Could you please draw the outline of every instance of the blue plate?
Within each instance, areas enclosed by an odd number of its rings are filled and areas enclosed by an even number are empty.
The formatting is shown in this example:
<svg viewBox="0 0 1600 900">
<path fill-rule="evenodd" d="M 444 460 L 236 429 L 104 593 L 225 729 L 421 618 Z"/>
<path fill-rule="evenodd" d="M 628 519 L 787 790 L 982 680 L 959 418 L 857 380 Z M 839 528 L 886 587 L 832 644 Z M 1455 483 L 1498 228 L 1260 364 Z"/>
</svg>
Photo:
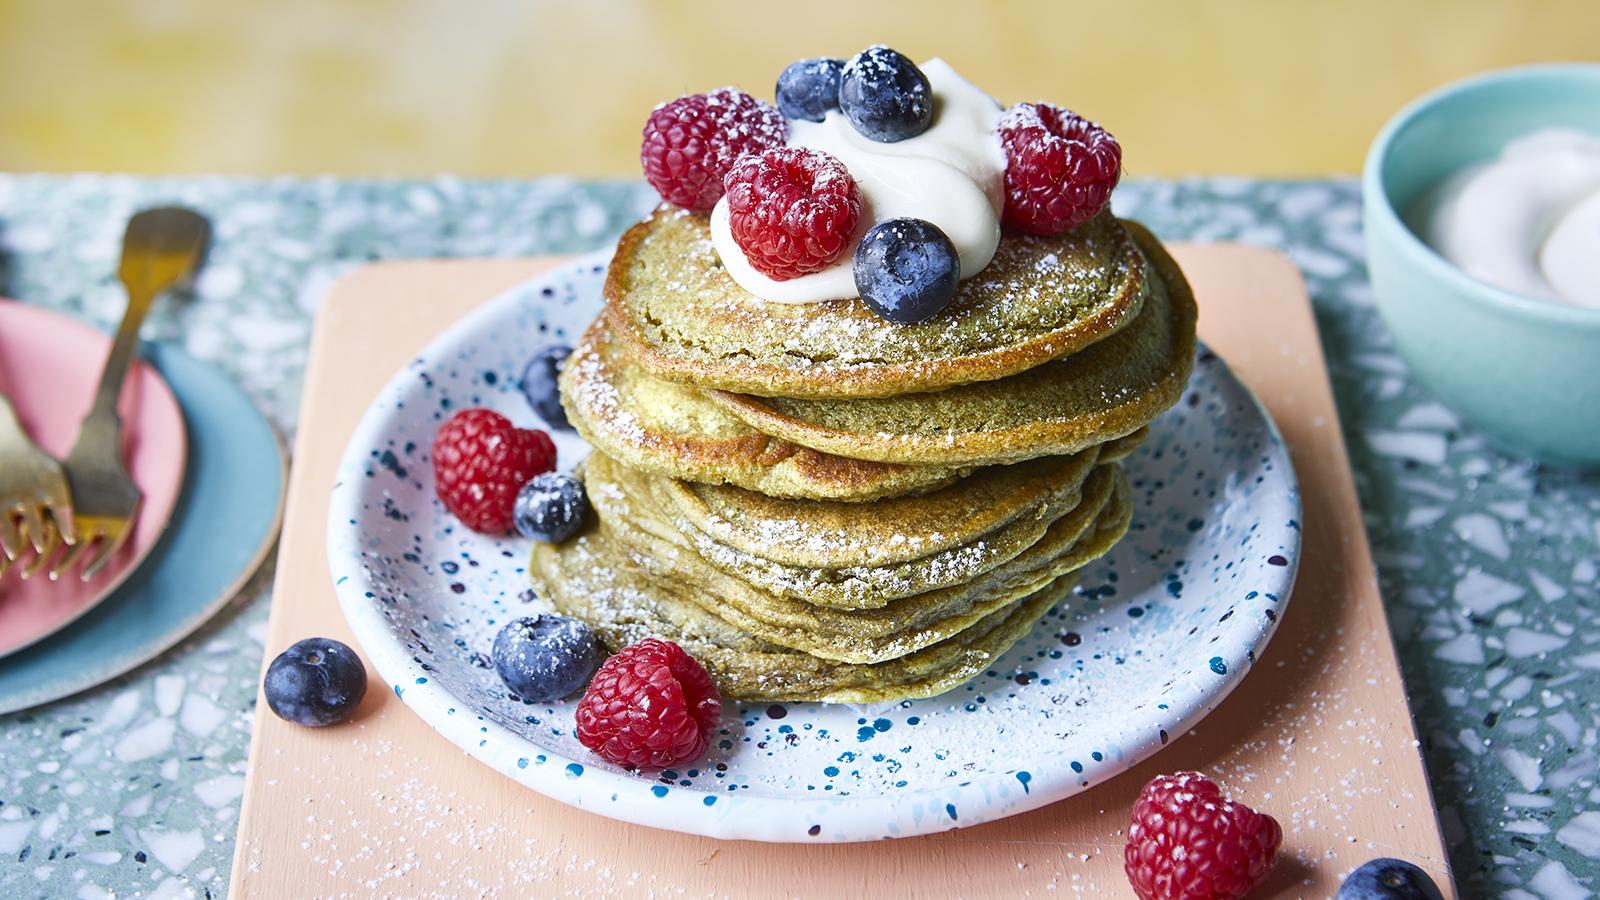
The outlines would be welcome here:
<svg viewBox="0 0 1600 900">
<path fill-rule="evenodd" d="M 161 654 L 198 628 L 232 598 L 257 569 L 276 538 L 282 516 L 287 460 L 278 434 L 246 395 L 222 373 L 170 345 L 145 345 L 144 356 L 163 374 L 183 409 L 188 427 L 189 453 L 183 491 L 169 525 L 149 560 L 94 612 L 49 639 L 0 661 L 0 715 L 63 698 L 106 682 Z"/>
</svg>

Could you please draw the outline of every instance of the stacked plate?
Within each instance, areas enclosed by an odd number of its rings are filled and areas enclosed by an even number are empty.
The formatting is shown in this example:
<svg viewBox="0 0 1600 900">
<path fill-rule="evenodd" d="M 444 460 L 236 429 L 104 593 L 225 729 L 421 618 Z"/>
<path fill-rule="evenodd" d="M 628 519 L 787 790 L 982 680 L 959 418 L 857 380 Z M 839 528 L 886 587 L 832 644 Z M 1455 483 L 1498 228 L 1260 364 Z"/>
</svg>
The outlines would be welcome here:
<svg viewBox="0 0 1600 900">
<path fill-rule="evenodd" d="M 93 580 L 22 578 L 14 571 L 0 580 L 0 714 L 62 698 L 115 677 L 166 651 L 218 611 L 256 569 L 275 539 L 281 514 L 286 461 L 277 434 L 248 398 L 221 373 L 169 345 L 148 345 L 125 385 L 119 408 L 124 424 L 125 462 L 144 496 L 133 534 L 109 567 Z M 89 405 L 110 341 L 104 335 L 67 317 L 11 301 L 0 301 L 0 389 L 10 398 L 26 431 L 48 452 L 63 458 Z"/>
</svg>

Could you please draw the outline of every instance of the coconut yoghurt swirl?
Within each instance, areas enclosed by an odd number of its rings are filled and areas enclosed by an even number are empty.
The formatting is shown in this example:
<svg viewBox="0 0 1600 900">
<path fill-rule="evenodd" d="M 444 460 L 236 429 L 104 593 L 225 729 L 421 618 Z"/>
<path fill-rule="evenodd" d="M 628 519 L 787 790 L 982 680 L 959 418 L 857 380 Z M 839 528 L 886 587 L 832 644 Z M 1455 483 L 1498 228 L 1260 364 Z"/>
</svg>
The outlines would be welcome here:
<svg viewBox="0 0 1600 900">
<path fill-rule="evenodd" d="M 1006 159 L 995 129 L 1003 109 L 990 97 L 938 58 L 920 66 L 932 89 L 935 104 L 933 124 L 923 134 L 893 143 L 876 142 L 860 134 L 840 110 L 830 110 L 821 122 L 789 120 L 788 146 L 819 149 L 842 161 L 857 184 L 862 200 L 862 213 L 848 251 L 826 269 L 780 282 L 753 268 L 732 236 L 726 198 L 718 202 L 710 215 L 713 243 L 726 271 L 742 288 L 767 301 L 798 304 L 859 297 L 852 266 L 854 247 L 874 224 L 897 217 L 912 217 L 934 223 L 950 238 L 960 258 L 960 278 L 967 279 L 981 271 L 992 260 L 1000 239 Z"/>
<path fill-rule="evenodd" d="M 1600 308 L 1600 135 L 1550 127 L 1509 142 L 1497 159 L 1461 170 L 1428 197 L 1413 218 L 1427 243 L 1468 274 L 1480 280 L 1536 298 L 1583 307 Z"/>
</svg>

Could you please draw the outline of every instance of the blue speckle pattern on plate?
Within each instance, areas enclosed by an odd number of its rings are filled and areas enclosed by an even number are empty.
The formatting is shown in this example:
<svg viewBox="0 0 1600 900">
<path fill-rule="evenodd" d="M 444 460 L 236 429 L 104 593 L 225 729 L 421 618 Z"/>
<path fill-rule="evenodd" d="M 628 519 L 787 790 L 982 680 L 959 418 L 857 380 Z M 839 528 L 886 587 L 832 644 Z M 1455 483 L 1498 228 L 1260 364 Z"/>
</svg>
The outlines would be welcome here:
<svg viewBox="0 0 1600 900">
<path fill-rule="evenodd" d="M 434 496 L 428 448 L 438 424 L 463 407 L 491 406 L 525 427 L 542 426 L 514 382 L 529 356 L 550 342 L 572 343 L 599 310 L 607 252 L 541 276 L 491 301 L 435 340 L 384 388 L 360 424 L 342 460 L 330 507 L 328 555 L 341 604 L 366 654 L 397 697 L 453 742 L 512 779 L 571 805 L 641 824 L 718 837 L 778 841 L 857 841 L 928 833 L 990 821 L 1073 795 L 1133 766 L 1188 730 L 1247 676 L 1279 621 L 1294 579 L 1300 546 L 1300 497 L 1287 450 L 1265 411 L 1219 359 L 1202 348 L 1190 387 L 1179 404 L 1156 422 L 1144 447 L 1125 462 L 1136 503 L 1131 531 L 1110 555 L 1085 569 L 1079 588 L 985 674 L 941 697 L 867 707 L 811 704 L 728 704 L 708 755 L 677 770 L 632 774 L 593 757 L 572 735 L 574 703 L 526 704 L 509 699 L 487 658 L 495 633 L 510 619 L 545 608 L 526 578 L 527 541 L 480 536 L 458 525 Z M 580 461 L 588 449 L 571 431 L 554 432 L 564 470 Z"/>
</svg>

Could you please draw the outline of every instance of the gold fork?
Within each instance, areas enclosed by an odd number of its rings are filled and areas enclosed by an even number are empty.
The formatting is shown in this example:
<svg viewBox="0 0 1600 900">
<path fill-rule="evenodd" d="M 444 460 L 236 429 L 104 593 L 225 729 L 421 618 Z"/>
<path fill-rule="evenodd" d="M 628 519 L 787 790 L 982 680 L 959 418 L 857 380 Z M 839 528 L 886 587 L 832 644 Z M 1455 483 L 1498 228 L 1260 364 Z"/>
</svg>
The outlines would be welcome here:
<svg viewBox="0 0 1600 900">
<path fill-rule="evenodd" d="M 116 409 L 123 382 L 138 346 L 140 326 L 157 295 L 190 278 L 198 267 L 210 237 L 209 221 L 195 212 L 178 206 L 141 211 L 128 222 L 118 274 L 128 294 L 128 305 L 109 354 L 93 404 L 65 464 L 74 502 L 73 514 L 79 539 L 50 571 L 50 578 L 55 579 L 82 563 L 81 580 L 88 581 L 104 568 L 127 539 L 142 496 L 127 472 L 122 459 L 121 422 Z"/>
<path fill-rule="evenodd" d="M 0 577 L 20 561 L 31 545 L 36 558 L 20 570 L 25 579 L 37 573 L 62 543 L 75 543 L 71 493 L 61 465 L 29 439 L 7 398 L 0 393 Z"/>
</svg>

